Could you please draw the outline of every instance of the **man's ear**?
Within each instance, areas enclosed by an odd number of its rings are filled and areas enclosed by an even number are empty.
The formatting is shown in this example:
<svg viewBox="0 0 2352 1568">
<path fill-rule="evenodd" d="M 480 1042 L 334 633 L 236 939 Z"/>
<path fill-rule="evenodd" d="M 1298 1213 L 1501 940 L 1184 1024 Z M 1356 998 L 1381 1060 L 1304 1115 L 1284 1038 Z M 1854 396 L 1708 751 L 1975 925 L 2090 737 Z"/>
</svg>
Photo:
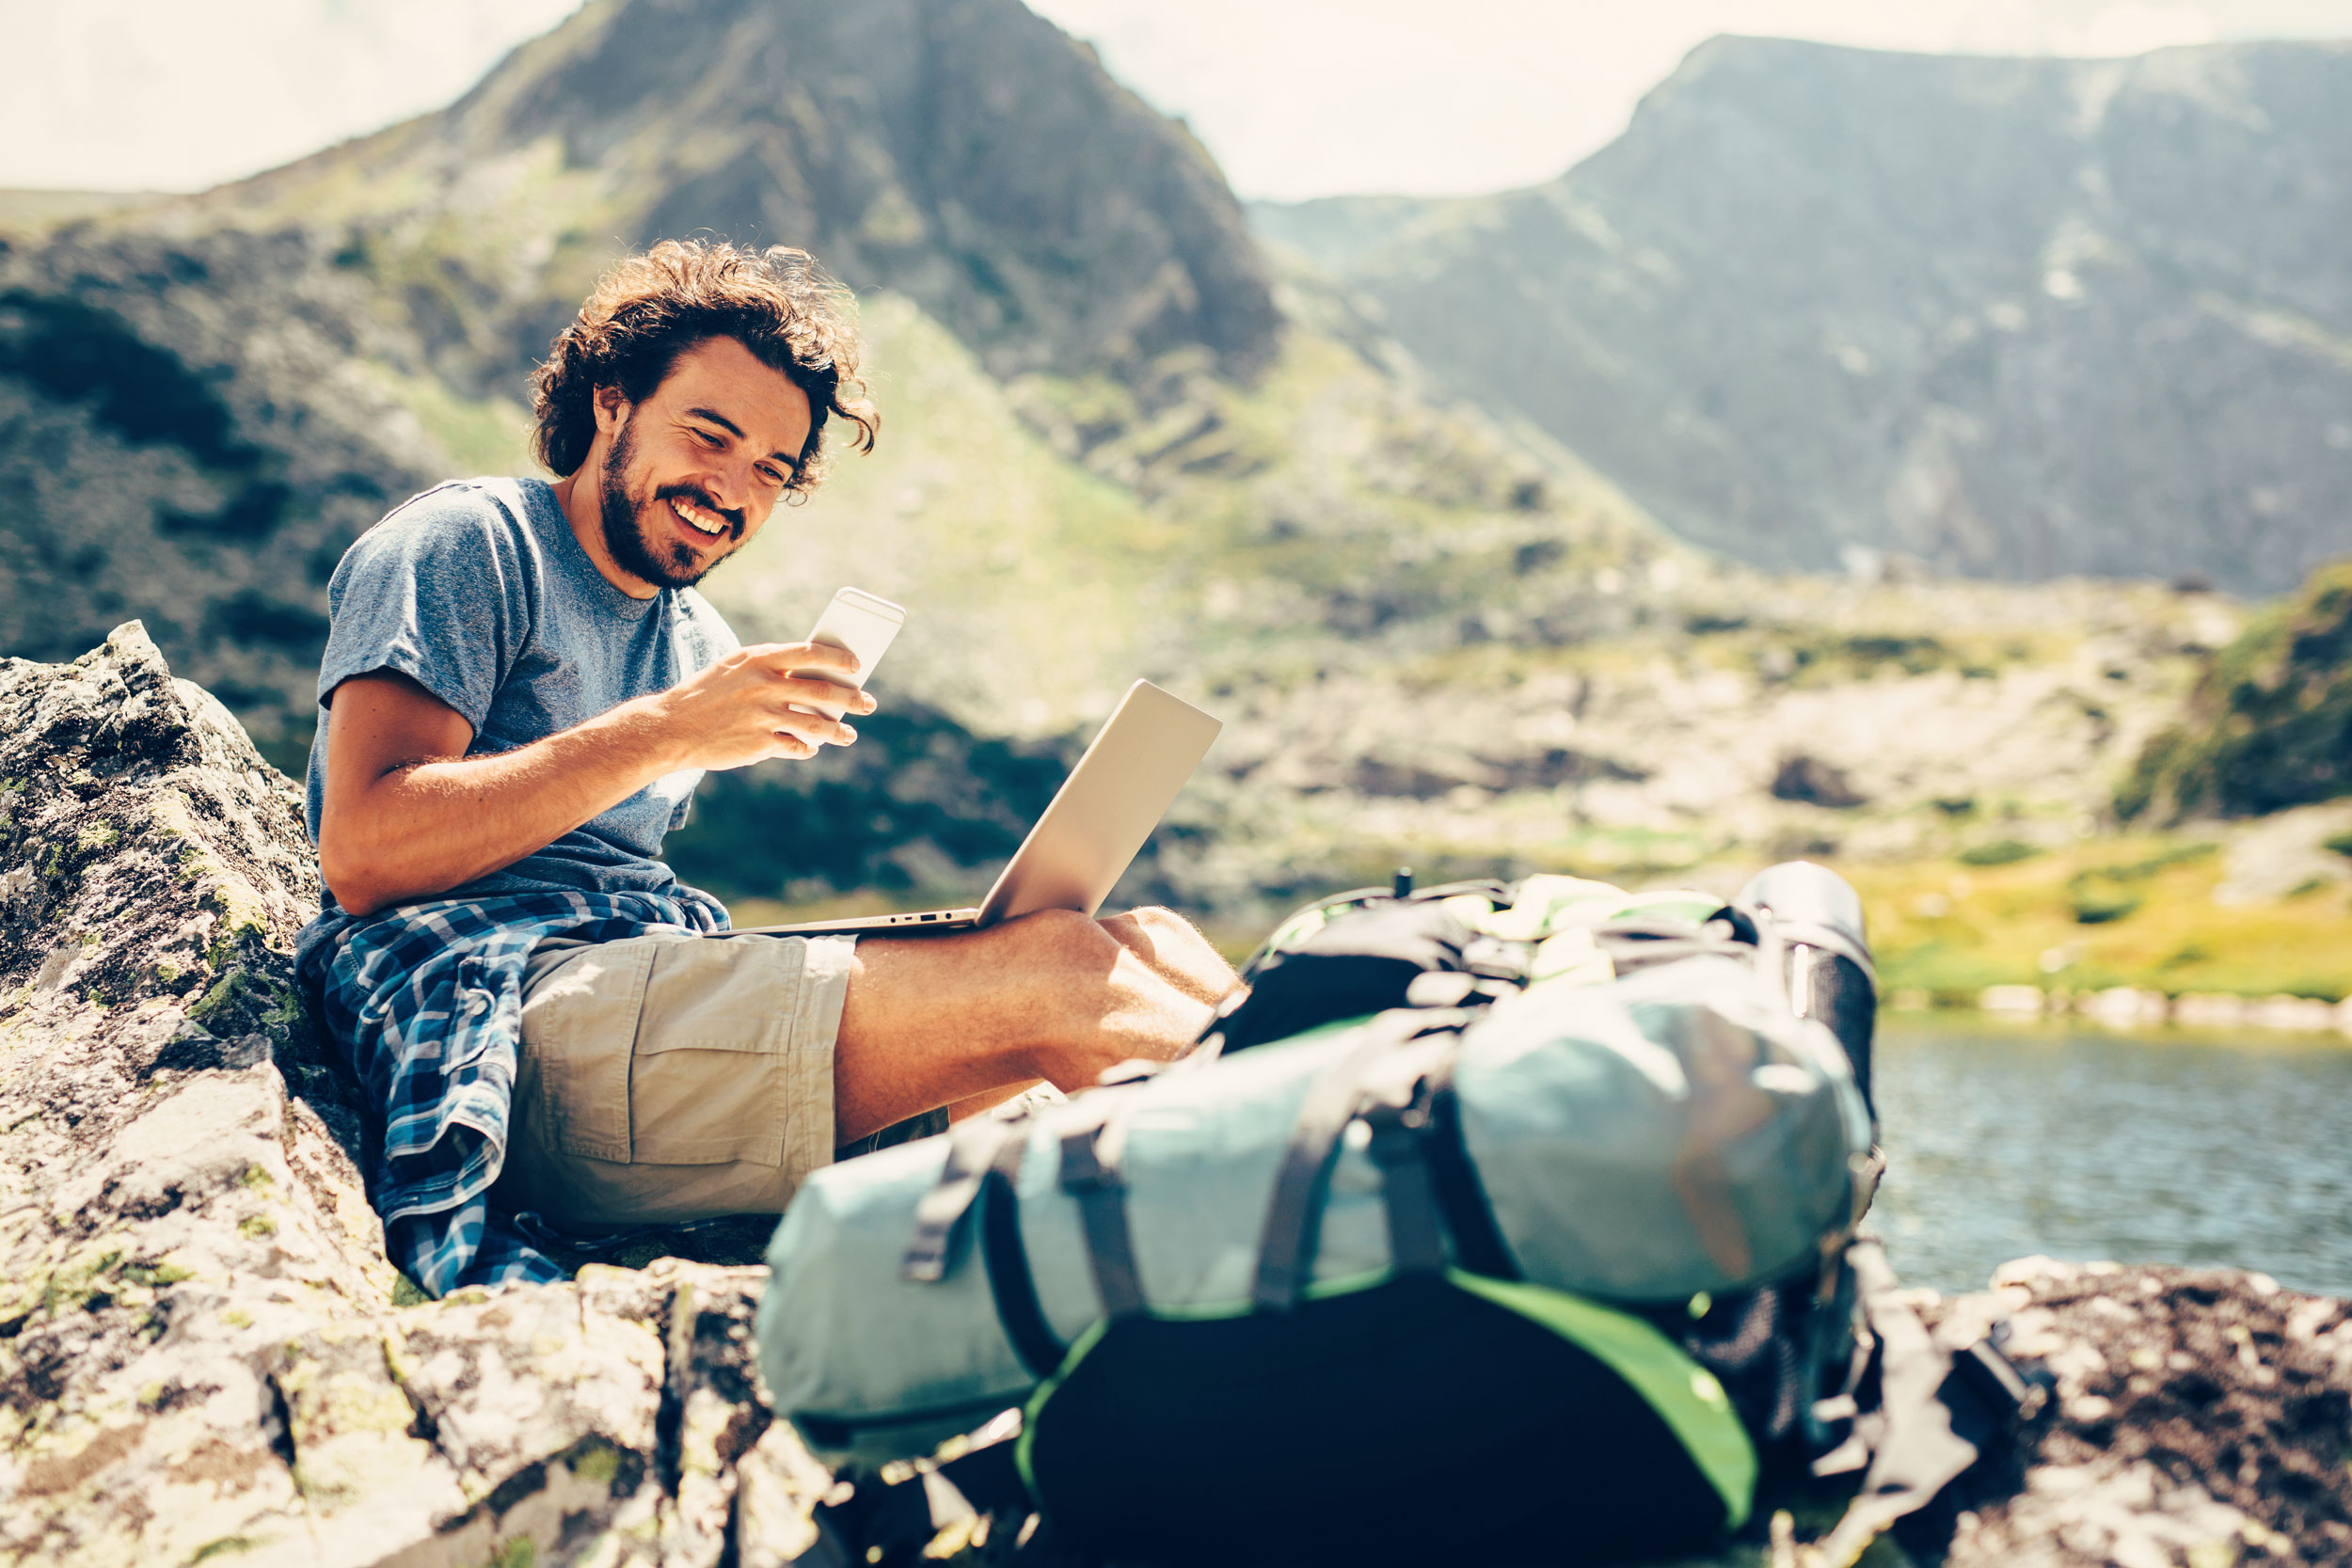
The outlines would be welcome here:
<svg viewBox="0 0 2352 1568">
<path fill-rule="evenodd" d="M 610 439 L 616 438 L 632 406 L 619 386 L 601 386 L 595 388 L 592 395 L 592 405 L 598 434 Z"/>
</svg>

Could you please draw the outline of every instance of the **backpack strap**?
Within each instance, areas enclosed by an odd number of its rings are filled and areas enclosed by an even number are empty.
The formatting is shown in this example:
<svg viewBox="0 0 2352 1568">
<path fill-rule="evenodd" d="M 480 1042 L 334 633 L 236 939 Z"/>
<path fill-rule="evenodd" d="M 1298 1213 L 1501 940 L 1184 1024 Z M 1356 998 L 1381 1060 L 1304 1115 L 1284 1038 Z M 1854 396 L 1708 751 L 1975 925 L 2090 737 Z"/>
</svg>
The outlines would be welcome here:
<svg viewBox="0 0 2352 1568">
<path fill-rule="evenodd" d="M 1426 1155 L 1429 1122 L 1428 1098 L 1421 1094 L 1414 1103 L 1402 1108 L 1385 1103 L 1375 1105 L 1363 1116 L 1372 1132 L 1370 1154 L 1382 1172 L 1384 1203 L 1392 1261 L 1399 1272 L 1441 1273 L 1448 1261 L 1439 1204 Z"/>
<path fill-rule="evenodd" d="M 1030 1122 L 1025 1113 L 1012 1117 L 978 1116 L 955 1131 L 940 1178 L 917 1203 L 915 1230 L 902 1258 L 900 1277 L 912 1283 L 930 1284 L 943 1280 L 952 1269 L 970 1218 L 977 1211 L 982 1263 L 1000 1323 L 1023 1369 L 1041 1381 L 1058 1369 L 1067 1353 L 1043 1314 L 1020 1232 L 1016 1182 L 1027 1149 Z M 1123 1204 L 1118 1211 L 1119 1231 L 1125 1233 Z M 1065 1139 L 1065 1183 L 1070 1160 Z"/>
<path fill-rule="evenodd" d="M 1090 1116 L 1065 1129 L 1060 1139 L 1060 1185 L 1079 1205 L 1090 1269 L 1106 1316 L 1114 1321 L 1143 1314 L 1148 1307 L 1139 1280 L 1120 1166 L 1125 1134 L 1119 1097 L 1105 1092 L 1090 1098 L 1102 1101 Z"/>
<path fill-rule="evenodd" d="M 1295 1305 L 1309 1281 L 1324 1192 L 1345 1129 L 1355 1119 L 1363 1093 L 1362 1077 L 1372 1063 L 1428 1032 L 1458 1029 L 1468 1016 L 1457 1011 L 1399 1007 L 1374 1019 L 1354 1049 L 1326 1069 L 1309 1086 L 1279 1168 L 1263 1228 L 1252 1301 L 1258 1310 L 1286 1311 Z"/>
<path fill-rule="evenodd" d="M 1799 1554 L 1805 1568 L 1849 1568 L 1883 1532 L 1925 1508 L 1979 1460 L 1982 1443 L 1993 1441 L 2006 1419 L 2028 1409 L 2033 1390 L 1990 1343 L 1980 1342 L 1957 1358 L 1941 1351 L 1903 1292 L 1876 1239 L 1866 1235 L 1851 1243 L 1848 1255 L 1855 1273 L 1862 1312 L 1874 1343 L 1880 1387 L 1877 1408 L 1855 1418 L 1855 1433 L 1871 1450 L 1870 1464 L 1856 1497 L 1829 1534 Z M 2004 1404 L 1996 1413 L 1963 1407 Z M 1979 1435 L 1963 1435 L 1962 1425 Z"/>
<path fill-rule="evenodd" d="M 1422 1160 L 1460 1267 L 1471 1273 L 1504 1280 L 1518 1280 L 1523 1276 L 1496 1219 L 1470 1156 L 1463 1128 L 1459 1101 L 1453 1085 L 1454 1056 L 1450 1053 L 1431 1078 L 1428 1126 L 1421 1141 Z"/>
<path fill-rule="evenodd" d="M 1041 1380 L 1057 1371 L 1068 1353 L 1044 1316 L 1021 1235 L 1016 1183 L 1027 1147 L 1026 1129 L 1015 1123 L 1021 1134 L 1005 1139 L 997 1149 L 981 1184 L 979 1199 L 980 1250 L 993 1305 L 1015 1355 L 1032 1377 Z"/>
<path fill-rule="evenodd" d="M 1752 962 L 1756 955 L 1752 925 L 1744 935 L 1737 922 L 1713 918 L 1703 924 L 1651 916 L 1607 922 L 1591 928 L 1594 943 L 1608 957 L 1618 975 L 1702 955 L 1732 956 Z"/>
<path fill-rule="evenodd" d="M 977 1117 L 954 1131 L 941 1177 L 917 1203 L 915 1231 L 902 1259 L 901 1278 L 914 1283 L 936 1283 L 944 1278 L 950 1268 L 989 1169 L 1006 1140 L 1025 1137 L 1027 1130 L 1022 1117 Z"/>
<path fill-rule="evenodd" d="M 1013 1117 L 977 1117 L 954 1131 L 940 1178 L 917 1203 L 915 1230 L 902 1258 L 900 1275 L 908 1283 L 937 1284 L 950 1273 L 972 1214 L 977 1212 L 981 1257 L 996 1314 L 1018 1360 L 1031 1376 L 1042 1380 L 1058 1369 L 1067 1353 L 1043 1314 L 1021 1235 L 1016 1183 L 1027 1148 L 1030 1125 L 1026 1112 Z M 1123 1233 L 1123 1206 L 1118 1217 Z"/>
</svg>

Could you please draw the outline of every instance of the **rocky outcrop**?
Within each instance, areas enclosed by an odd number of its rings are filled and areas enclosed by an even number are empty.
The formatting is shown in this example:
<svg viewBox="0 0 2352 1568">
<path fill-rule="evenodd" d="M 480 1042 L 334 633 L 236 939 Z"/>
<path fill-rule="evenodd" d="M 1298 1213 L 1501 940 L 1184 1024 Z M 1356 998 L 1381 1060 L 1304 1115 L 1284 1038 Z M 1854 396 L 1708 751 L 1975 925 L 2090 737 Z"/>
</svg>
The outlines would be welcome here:
<svg viewBox="0 0 2352 1568">
<path fill-rule="evenodd" d="M 1112 81 L 1089 50 L 1012 0 L 894 0 L 847 8 L 801 0 L 606 0 L 516 51 L 451 108 L 205 197 L 206 221 L 277 222 L 320 207 L 353 225 L 354 265 L 394 296 L 451 381 L 501 391 L 568 319 L 610 245 L 700 232 L 810 249 L 852 288 L 893 287 L 914 297 L 1005 376 L 1027 370 L 1141 375 L 1162 355 L 1203 355 L 1226 375 L 1254 373 L 1271 357 L 1279 325 L 1268 276 L 1219 171 L 1197 140 Z"/>
<path fill-rule="evenodd" d="M 349 1083 L 310 1031 L 283 955 L 318 892 L 294 794 L 203 689 L 173 678 L 137 624 L 70 665 L 0 661 L 0 1563 L 567 1564 L 763 1565 L 792 1561 L 816 1543 L 810 1511 L 833 1481 L 767 1408 L 751 1352 L 761 1270 L 662 1258 L 639 1270 L 591 1264 L 574 1281 L 421 1300 L 387 1263 L 356 1157 L 365 1132 Z M 2005 1268 L 1992 1291 L 1925 1305 L 1926 1316 L 1956 1345 L 2007 1316 L 2012 1354 L 2049 1370 L 2056 1393 L 2020 1456 L 1955 1530 L 1950 1563 L 2140 1568 L 2352 1561 L 2352 1326 L 2344 1303 L 2286 1292 L 2259 1275 L 2030 1261 Z M 1719 1568 L 1752 1568 L 1774 1555 L 1761 1546 L 1728 1553 Z"/>
<path fill-rule="evenodd" d="M 2066 1263 L 2033 1257 L 1996 1270 L 1991 1291 L 1928 1306 L 1940 1340 L 1957 1348 L 2005 1317 L 2010 1355 L 2050 1375 L 2053 1398 L 1998 1490 L 2009 1493 L 1960 1516 L 1947 1568 L 2167 1568 L 2247 1563 L 2344 1563 L 2352 1556 L 2352 1317 L 2344 1302 L 2283 1290 L 2265 1276 L 2230 1271 Z"/>
<path fill-rule="evenodd" d="M 810 1540 L 807 1508 L 828 1479 L 755 1397 L 749 1327 L 761 1271 L 666 1260 L 642 1272 L 591 1265 L 576 1282 L 422 1303 L 388 1264 L 355 1159 L 362 1128 L 344 1079 L 310 1034 L 283 954 L 318 894 L 295 793 L 203 689 L 174 678 L 135 622 L 70 666 L 0 662 L 0 1562 L 24 1563 L 464 1564 L 545 1560 L 774 1563 L 791 1559 Z"/>
</svg>

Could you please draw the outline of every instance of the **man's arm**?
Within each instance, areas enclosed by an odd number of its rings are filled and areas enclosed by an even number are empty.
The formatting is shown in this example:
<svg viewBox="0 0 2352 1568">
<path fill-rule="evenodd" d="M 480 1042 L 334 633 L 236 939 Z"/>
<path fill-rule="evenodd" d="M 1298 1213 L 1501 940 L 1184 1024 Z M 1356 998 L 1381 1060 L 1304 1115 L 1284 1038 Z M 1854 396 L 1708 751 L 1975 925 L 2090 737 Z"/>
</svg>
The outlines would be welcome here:
<svg viewBox="0 0 2352 1568">
<path fill-rule="evenodd" d="M 741 649 L 670 690 L 627 702 L 577 726 L 509 752 L 467 758 L 473 729 L 462 716 L 404 673 L 382 670 L 345 680 L 331 693 L 327 766 L 318 840 L 322 875 L 341 908 L 355 915 L 440 894 L 531 854 L 669 773 L 691 768 L 728 768 L 772 757 L 806 758 L 823 744 L 850 744 L 854 729 L 788 705 L 844 700 L 839 686 L 790 677 L 789 670 L 826 667 L 854 673 L 854 657 L 828 645 L 799 643 Z M 874 700 L 860 691 L 849 698 L 851 712 L 871 713 Z"/>
</svg>

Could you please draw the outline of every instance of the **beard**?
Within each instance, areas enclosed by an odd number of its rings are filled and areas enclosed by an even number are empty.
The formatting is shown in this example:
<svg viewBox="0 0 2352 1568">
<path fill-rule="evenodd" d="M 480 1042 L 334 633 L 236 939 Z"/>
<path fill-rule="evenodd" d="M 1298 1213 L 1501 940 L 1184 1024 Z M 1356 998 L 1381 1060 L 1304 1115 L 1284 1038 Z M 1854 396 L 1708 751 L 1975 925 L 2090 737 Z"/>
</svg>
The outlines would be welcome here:
<svg viewBox="0 0 2352 1568">
<path fill-rule="evenodd" d="M 698 485 L 688 483 L 660 486 L 643 503 L 631 498 L 628 485 L 634 457 L 633 430 L 626 423 L 608 454 L 600 477 L 600 523 L 605 545 L 617 564 L 632 576 L 664 589 L 684 589 L 696 584 L 739 547 L 746 526 L 742 511 L 722 507 Z M 724 548 L 708 557 L 666 535 L 667 502 L 674 498 L 685 500 L 728 521 Z"/>
</svg>

